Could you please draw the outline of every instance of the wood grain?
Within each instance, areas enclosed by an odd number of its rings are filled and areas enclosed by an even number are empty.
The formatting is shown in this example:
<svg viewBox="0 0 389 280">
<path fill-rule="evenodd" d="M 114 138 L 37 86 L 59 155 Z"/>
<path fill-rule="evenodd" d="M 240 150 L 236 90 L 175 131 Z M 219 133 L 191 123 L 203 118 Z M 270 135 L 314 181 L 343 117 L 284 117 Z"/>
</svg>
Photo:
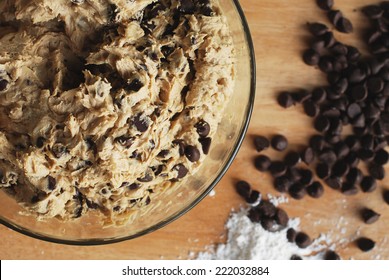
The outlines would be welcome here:
<svg viewBox="0 0 389 280">
<path fill-rule="evenodd" d="M 252 165 L 252 159 L 256 154 L 252 145 L 252 137 L 257 134 L 268 136 L 278 133 L 286 135 L 290 141 L 290 147 L 298 149 L 313 132 L 310 125 L 311 120 L 303 115 L 300 107 L 284 110 L 275 103 L 275 95 L 282 90 L 303 88 L 310 89 L 324 83 L 324 76 L 317 70 L 302 64 L 301 57 L 308 34 L 305 27 L 306 22 L 317 21 L 328 22 L 324 13 L 315 6 L 314 0 L 305 1 L 289 0 L 242 0 L 241 4 L 247 17 L 255 44 L 255 50 L 257 62 L 257 94 L 254 111 L 248 134 L 236 159 L 227 173 L 215 189 L 217 195 L 204 199 L 201 203 L 182 218 L 155 232 L 137 239 L 110 245 L 85 247 L 54 244 L 32 239 L 0 226 L 0 259 L 187 259 L 189 252 L 203 251 L 205 246 L 225 240 L 224 224 L 232 209 L 237 209 L 244 204 L 233 189 L 233 182 L 237 179 L 245 179 L 264 194 L 275 194 L 270 176 L 257 172 Z M 301 217 L 302 229 L 315 238 L 321 233 L 327 233 L 337 245 L 337 250 L 343 259 L 370 259 L 379 257 L 389 260 L 389 244 L 386 240 L 386 236 L 389 231 L 389 206 L 382 203 L 381 188 L 389 188 L 389 182 L 387 178 L 380 183 L 380 189 L 370 194 L 359 194 L 353 197 L 346 197 L 337 192 L 327 188 L 324 197 L 319 200 L 308 198 L 298 201 L 293 200 L 282 206 L 292 217 Z M 364 19 L 360 12 L 359 8 L 369 3 L 365 0 L 342 0 L 336 5 L 357 27 L 354 35 L 335 34 L 339 40 L 364 48 L 359 42 L 360 38 L 356 35 L 364 28 Z M 352 242 L 341 243 L 341 239 L 353 240 L 358 234 L 367 235 L 377 241 L 377 247 L 369 253 L 361 253 Z M 375 225 L 364 225 L 359 218 L 358 211 L 362 206 L 368 206 L 382 214 L 381 218 Z M 272 152 L 268 153 L 276 158 L 283 155 Z"/>
</svg>

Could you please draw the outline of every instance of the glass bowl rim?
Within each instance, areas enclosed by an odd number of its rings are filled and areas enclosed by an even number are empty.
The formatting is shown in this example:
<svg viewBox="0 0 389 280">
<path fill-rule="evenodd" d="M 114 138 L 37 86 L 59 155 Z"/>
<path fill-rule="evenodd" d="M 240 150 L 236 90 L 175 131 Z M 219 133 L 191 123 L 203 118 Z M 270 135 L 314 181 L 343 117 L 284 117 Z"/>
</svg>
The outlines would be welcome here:
<svg viewBox="0 0 389 280">
<path fill-rule="evenodd" d="M 240 17 L 249 51 L 250 65 L 250 94 L 246 118 L 239 135 L 236 144 L 227 161 L 217 176 L 204 192 L 191 203 L 177 213 L 171 216 L 167 219 L 163 220 L 152 226 L 136 233 L 132 235 L 115 238 L 98 238 L 74 240 L 67 239 L 63 239 L 56 237 L 52 237 L 39 233 L 18 225 L 0 216 L 0 224 L 1 224 L 17 232 L 30 237 L 44 241 L 66 245 L 71 245 L 86 246 L 111 244 L 133 239 L 153 232 L 167 225 L 176 220 L 188 212 L 206 197 L 213 189 L 225 174 L 231 165 L 239 150 L 242 144 L 248 129 L 253 109 L 255 99 L 256 81 L 256 67 L 254 46 L 248 23 L 238 0 L 232 0 L 234 3 Z"/>
</svg>

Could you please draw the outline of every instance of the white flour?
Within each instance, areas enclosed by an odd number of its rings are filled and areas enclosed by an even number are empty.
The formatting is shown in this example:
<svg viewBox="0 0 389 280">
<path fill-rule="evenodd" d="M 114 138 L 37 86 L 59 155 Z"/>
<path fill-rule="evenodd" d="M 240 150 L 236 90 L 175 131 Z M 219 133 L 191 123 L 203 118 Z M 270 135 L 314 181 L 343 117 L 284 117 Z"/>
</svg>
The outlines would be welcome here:
<svg viewBox="0 0 389 280">
<path fill-rule="evenodd" d="M 287 228 L 278 232 L 271 232 L 264 230 L 260 224 L 251 222 L 247 215 L 248 209 L 243 209 L 236 213 L 232 213 L 226 224 L 226 228 L 228 231 L 227 243 L 216 245 L 216 248 L 211 248 L 206 252 L 202 252 L 197 255 L 197 259 L 205 260 L 288 260 L 293 255 L 297 255 L 301 256 L 305 259 L 322 259 L 325 250 L 330 249 L 335 250 L 334 246 L 328 246 L 332 243 L 328 236 L 322 235 L 313 241 L 312 245 L 304 249 L 299 248 L 296 244 L 288 242 L 286 235 Z M 299 230 L 300 219 L 295 218 L 289 220 L 288 228 L 292 228 Z"/>
</svg>

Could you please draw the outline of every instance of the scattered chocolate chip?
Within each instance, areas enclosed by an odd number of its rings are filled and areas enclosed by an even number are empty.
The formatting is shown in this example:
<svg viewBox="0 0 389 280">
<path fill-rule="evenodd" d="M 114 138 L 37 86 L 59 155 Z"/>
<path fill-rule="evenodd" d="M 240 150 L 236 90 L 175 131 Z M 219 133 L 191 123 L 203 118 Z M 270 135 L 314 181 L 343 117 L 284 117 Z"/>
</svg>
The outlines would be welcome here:
<svg viewBox="0 0 389 280">
<path fill-rule="evenodd" d="M 321 23 L 309 23 L 308 26 L 308 28 L 311 34 L 315 36 L 321 36 L 325 34 L 325 33 L 329 31 L 328 27 L 325 25 Z"/>
<path fill-rule="evenodd" d="M 320 60 L 320 54 L 313 49 L 307 49 L 303 54 L 303 60 L 306 64 L 311 66 L 318 65 L 318 64 Z"/>
<path fill-rule="evenodd" d="M 294 243 L 295 241 L 295 240 L 297 233 L 295 229 L 291 228 L 290 227 L 287 231 L 286 236 L 287 234 L 287 238 L 290 243 Z"/>
<path fill-rule="evenodd" d="M 301 169 L 299 170 L 301 177 L 299 182 L 305 186 L 306 186 L 311 184 L 313 180 L 313 172 L 308 169 Z"/>
<path fill-rule="evenodd" d="M 191 145 L 187 145 L 185 148 L 184 153 L 186 157 L 187 157 L 189 161 L 194 162 L 198 161 L 200 158 L 200 152 L 195 146 Z"/>
<path fill-rule="evenodd" d="M 295 241 L 296 245 L 300 248 L 307 248 L 310 244 L 311 246 L 312 241 L 310 237 L 305 233 L 303 232 L 299 232 L 296 234 Z"/>
<path fill-rule="evenodd" d="M 380 218 L 380 214 L 376 213 L 374 210 L 367 208 L 365 208 L 361 210 L 361 216 L 363 220 L 366 224 L 372 224 L 376 222 Z"/>
<path fill-rule="evenodd" d="M 270 144 L 269 140 L 265 137 L 263 136 L 255 136 L 254 139 L 254 144 L 257 151 L 260 152 L 269 148 Z"/>
<path fill-rule="evenodd" d="M 389 154 L 386 150 L 382 149 L 380 149 L 375 153 L 374 162 L 379 165 L 384 165 L 388 163 L 389 158 Z"/>
<path fill-rule="evenodd" d="M 302 183 L 298 182 L 295 182 L 289 189 L 289 194 L 290 194 L 292 198 L 299 200 L 303 198 L 306 194 L 306 188 Z"/>
<path fill-rule="evenodd" d="M 298 255 L 295 254 L 291 256 L 290 260 L 302 260 L 302 257 Z"/>
<path fill-rule="evenodd" d="M 292 151 L 287 153 L 284 159 L 285 164 L 290 167 L 292 167 L 296 165 L 300 162 L 300 154 L 298 152 Z"/>
<path fill-rule="evenodd" d="M 281 107 L 288 108 L 294 105 L 294 101 L 290 93 L 288 92 L 283 92 L 279 94 L 277 98 L 278 103 Z"/>
<path fill-rule="evenodd" d="M 262 216 L 270 218 L 274 218 L 276 214 L 277 209 L 270 201 L 266 200 L 262 200 L 258 206 L 257 205 L 257 209 L 261 214 Z"/>
<path fill-rule="evenodd" d="M 374 178 L 378 180 L 383 180 L 385 176 L 385 170 L 382 165 L 379 165 L 375 163 L 371 163 L 369 166 L 369 174 Z"/>
<path fill-rule="evenodd" d="M 164 149 L 160 151 L 157 155 L 157 157 L 161 158 L 165 158 L 170 152 L 169 150 Z"/>
<path fill-rule="evenodd" d="M 320 107 L 311 100 L 306 100 L 303 104 L 304 111 L 308 116 L 312 117 L 316 117 L 320 112 Z"/>
<path fill-rule="evenodd" d="M 153 176 L 149 173 L 146 173 L 144 177 L 137 178 L 138 181 L 141 182 L 151 182 L 153 180 Z"/>
<path fill-rule="evenodd" d="M 349 196 L 354 195 L 358 193 L 358 189 L 354 184 L 347 182 L 343 182 L 342 186 L 341 187 L 341 191 L 344 195 L 348 195 Z"/>
<path fill-rule="evenodd" d="M 131 91 L 137 92 L 145 85 L 138 79 L 133 79 L 126 87 L 125 85 L 125 89 Z"/>
<path fill-rule="evenodd" d="M 382 8 L 376 5 L 370 5 L 363 8 L 362 7 L 362 12 L 368 17 L 372 19 L 376 19 L 380 18 L 383 14 L 384 12 Z"/>
<path fill-rule="evenodd" d="M 286 176 L 280 176 L 274 179 L 274 186 L 277 191 L 284 193 L 284 192 L 288 192 L 290 185 L 291 187 L 291 182 L 289 178 Z"/>
<path fill-rule="evenodd" d="M 331 10 L 334 4 L 334 1 L 332 0 L 316 0 L 316 2 L 319 8 L 326 11 Z"/>
<path fill-rule="evenodd" d="M 324 255 L 324 260 L 339 260 L 341 259 L 339 255 L 334 251 L 332 250 L 328 250 Z"/>
<path fill-rule="evenodd" d="M 316 167 L 316 174 L 320 179 L 324 179 L 328 178 L 331 174 L 331 169 L 329 165 L 327 163 L 323 162 L 322 163 L 318 163 Z"/>
<path fill-rule="evenodd" d="M 288 145 L 288 140 L 282 135 L 275 135 L 271 140 L 271 144 L 274 149 L 278 151 L 282 151 L 286 149 Z"/>
<path fill-rule="evenodd" d="M 246 200 L 247 199 L 250 197 L 251 189 L 251 187 L 249 183 L 245 181 L 242 180 L 237 182 L 235 187 L 237 192 L 240 196 Z"/>
<path fill-rule="evenodd" d="M 276 177 L 284 175 L 286 173 L 287 169 L 286 165 L 281 161 L 273 161 L 270 166 L 269 169 L 269 170 L 274 177 Z"/>
<path fill-rule="evenodd" d="M 383 193 L 383 198 L 385 202 L 389 205 L 389 190 L 384 190 Z"/>
<path fill-rule="evenodd" d="M 286 227 L 288 223 L 289 219 L 289 218 L 286 212 L 282 209 L 278 208 L 275 215 L 275 219 L 277 223 L 278 224 L 283 227 Z"/>
<path fill-rule="evenodd" d="M 305 163 L 309 165 L 310 164 L 314 161 L 315 157 L 313 149 L 310 147 L 306 147 L 308 148 L 305 148 L 301 154 L 301 158 Z"/>
<path fill-rule="evenodd" d="M 377 188 L 377 184 L 376 179 L 371 176 L 365 176 L 364 178 L 363 176 L 361 183 L 360 183 L 362 191 L 365 192 L 372 192 Z"/>
<path fill-rule="evenodd" d="M 256 169 L 263 172 L 268 171 L 272 163 L 271 162 L 270 158 L 264 155 L 260 155 L 255 158 L 255 165 Z"/>
<path fill-rule="evenodd" d="M 255 190 L 252 190 L 250 194 L 246 199 L 246 202 L 253 205 L 257 205 L 259 202 L 260 204 L 260 202 L 262 198 L 261 193 Z"/>
<path fill-rule="evenodd" d="M 355 167 L 353 168 L 351 168 L 347 174 L 346 177 L 347 182 L 350 183 L 354 185 L 361 183 L 363 176 L 361 170 Z"/>
<path fill-rule="evenodd" d="M 342 185 L 342 179 L 338 177 L 334 176 L 331 175 L 331 176 L 326 179 L 325 178 L 325 183 L 330 187 L 337 190 L 341 189 Z"/>
<path fill-rule="evenodd" d="M 323 133 L 327 131 L 330 127 L 330 122 L 328 118 L 324 116 L 319 116 L 315 119 L 314 123 L 314 127 L 318 132 L 322 132 Z"/>
<path fill-rule="evenodd" d="M 320 182 L 316 181 L 310 185 L 306 188 L 308 195 L 314 198 L 320 198 L 324 193 L 324 188 L 322 184 Z"/>
<path fill-rule="evenodd" d="M 338 22 L 343 18 L 343 15 L 341 11 L 339 10 L 331 10 L 327 12 L 327 15 L 329 19 L 334 26 L 337 26 Z"/>
<path fill-rule="evenodd" d="M 336 23 L 336 27 L 338 31 L 345 33 L 349 33 L 353 32 L 353 26 L 350 20 L 344 17 L 341 17 Z"/>
<path fill-rule="evenodd" d="M 276 219 L 265 217 L 261 219 L 261 224 L 264 229 L 268 231 L 273 232 L 277 231 L 277 224 L 275 220 Z"/>
<path fill-rule="evenodd" d="M 361 237 L 356 240 L 356 243 L 358 247 L 361 251 L 366 252 L 371 250 L 375 247 L 375 243 L 372 239 L 364 237 Z"/>
</svg>

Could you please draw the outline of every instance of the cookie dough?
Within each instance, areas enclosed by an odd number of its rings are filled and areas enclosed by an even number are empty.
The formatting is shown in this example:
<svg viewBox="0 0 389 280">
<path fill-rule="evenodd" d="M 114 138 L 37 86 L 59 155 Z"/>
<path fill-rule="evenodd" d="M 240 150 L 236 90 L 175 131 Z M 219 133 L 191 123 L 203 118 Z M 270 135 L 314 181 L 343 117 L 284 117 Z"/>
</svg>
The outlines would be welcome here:
<svg viewBox="0 0 389 280">
<path fill-rule="evenodd" d="M 157 195 L 196 171 L 206 156 L 234 85 L 234 50 L 231 35 L 217 2 L 213 0 L 56 0 L 2 0 L 0 4 L 0 112 L 0 188 L 16 198 L 29 213 L 41 218 L 58 218 L 66 221 L 76 219 L 91 211 L 102 212 L 106 224 L 122 224 L 128 222 L 132 214 L 158 199 Z"/>
</svg>

